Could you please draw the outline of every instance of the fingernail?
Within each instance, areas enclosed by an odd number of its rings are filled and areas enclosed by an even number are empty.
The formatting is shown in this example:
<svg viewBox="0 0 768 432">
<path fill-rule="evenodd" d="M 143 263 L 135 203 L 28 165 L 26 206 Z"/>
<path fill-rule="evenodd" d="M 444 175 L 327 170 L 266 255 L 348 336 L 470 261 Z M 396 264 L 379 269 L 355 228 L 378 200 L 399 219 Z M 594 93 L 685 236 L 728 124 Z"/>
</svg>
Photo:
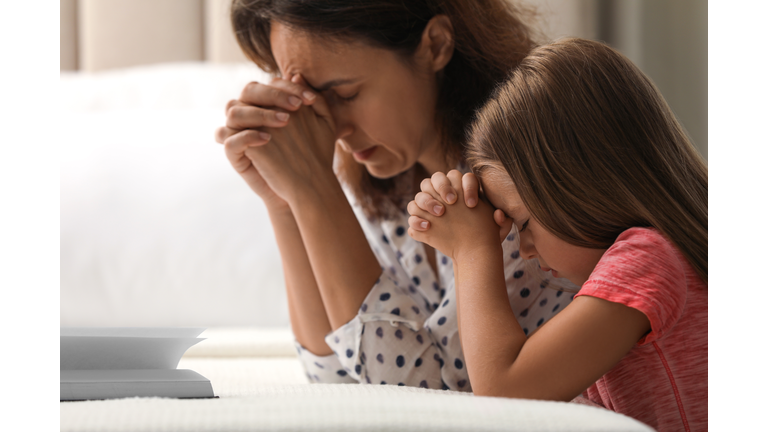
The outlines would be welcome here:
<svg viewBox="0 0 768 432">
<path fill-rule="evenodd" d="M 426 229 L 428 228 L 428 222 L 421 222 L 420 224 L 421 228 Z"/>
<path fill-rule="evenodd" d="M 468 205 L 470 206 L 474 206 L 476 203 L 477 202 L 476 199 L 472 198 L 469 198 L 468 201 Z"/>
<path fill-rule="evenodd" d="M 288 113 L 287 113 L 280 112 L 276 113 L 276 118 L 281 121 L 287 121 L 289 118 L 290 117 Z"/>
<path fill-rule="evenodd" d="M 451 193 L 450 193 L 446 195 L 447 202 L 448 201 L 450 203 L 454 202 L 455 198 L 456 198 L 455 194 Z"/>
<path fill-rule="evenodd" d="M 442 206 L 438 205 L 435 205 L 433 208 L 434 215 L 435 214 L 439 216 L 442 210 Z"/>
<path fill-rule="evenodd" d="M 269 133 L 263 132 L 260 131 L 258 134 L 260 138 L 266 141 L 268 141 L 271 137 L 271 135 Z"/>
<path fill-rule="evenodd" d="M 298 106 L 302 103 L 301 99 L 295 96 L 289 96 L 288 100 L 290 104 L 294 106 Z"/>
<path fill-rule="evenodd" d="M 305 98 L 309 100 L 313 100 L 316 96 L 315 94 L 309 91 L 304 91 L 302 94 L 304 97 Z"/>
</svg>

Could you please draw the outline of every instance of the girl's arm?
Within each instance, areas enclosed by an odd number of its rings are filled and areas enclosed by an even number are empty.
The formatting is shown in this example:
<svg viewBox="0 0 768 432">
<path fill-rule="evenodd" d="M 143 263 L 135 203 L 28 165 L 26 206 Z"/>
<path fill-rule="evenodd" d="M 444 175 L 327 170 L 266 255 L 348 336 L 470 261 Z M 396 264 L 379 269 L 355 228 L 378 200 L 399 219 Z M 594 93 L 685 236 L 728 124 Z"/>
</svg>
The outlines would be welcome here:
<svg viewBox="0 0 768 432">
<path fill-rule="evenodd" d="M 454 205 L 448 206 L 442 216 L 436 217 L 422 210 L 416 202 L 426 202 L 422 196 L 408 206 L 412 216 L 410 233 L 415 239 L 426 242 L 454 259 L 460 335 L 469 374 L 475 394 L 553 400 L 571 400 L 586 389 L 621 359 L 650 328 L 648 318 L 640 311 L 622 305 L 591 297 L 579 297 L 528 339 L 515 318 L 510 305 L 505 286 L 501 248 L 498 241 L 499 227 L 493 220 L 493 209 L 483 201 L 474 209 L 467 208 L 463 200 L 460 174 L 449 174 L 453 187 L 459 194 Z M 423 219 L 430 223 L 427 231 L 416 230 Z M 431 191 L 432 198 L 443 202 L 439 195 Z"/>
<path fill-rule="evenodd" d="M 636 309 L 592 297 L 580 296 L 528 339 L 512 313 L 504 284 L 501 254 L 489 244 L 487 250 L 455 261 L 458 306 L 460 310 L 459 329 L 469 374 L 475 393 L 479 395 L 569 401 L 580 394 L 614 366 L 650 328 L 648 318 Z"/>
</svg>

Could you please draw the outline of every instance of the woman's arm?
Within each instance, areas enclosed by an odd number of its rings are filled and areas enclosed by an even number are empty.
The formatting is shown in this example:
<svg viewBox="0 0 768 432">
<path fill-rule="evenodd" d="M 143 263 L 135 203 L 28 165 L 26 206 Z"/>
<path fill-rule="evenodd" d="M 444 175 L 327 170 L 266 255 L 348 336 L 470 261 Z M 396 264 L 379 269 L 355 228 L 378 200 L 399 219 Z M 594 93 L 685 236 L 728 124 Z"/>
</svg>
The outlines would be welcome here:
<svg viewBox="0 0 768 432">
<path fill-rule="evenodd" d="M 272 137 L 262 130 L 267 127 L 279 128 L 287 125 L 289 120 L 280 118 L 277 114 L 295 111 L 303 104 L 313 104 L 317 97 L 299 84 L 277 79 L 270 85 L 251 83 L 245 87 L 240 99 L 231 101 L 226 106 L 227 124 L 216 131 L 216 140 L 224 145 L 226 154 L 233 167 L 262 199 L 268 210 L 283 264 L 291 326 L 298 342 L 316 355 L 330 355 L 332 350 L 325 344 L 324 337 L 331 329 L 301 237 L 296 221 L 287 202 L 271 188 L 246 154 L 250 147 L 267 143 Z"/>
<path fill-rule="evenodd" d="M 381 268 L 336 177 L 315 178 L 317 188 L 313 190 L 306 189 L 292 199 L 291 206 L 305 246 L 309 262 L 315 277 L 331 327 L 335 330 L 351 320 L 356 316 L 361 305 L 381 274 Z"/>
<path fill-rule="evenodd" d="M 332 354 L 324 339 L 327 334 L 331 332 L 331 328 L 301 236 L 293 214 L 289 211 L 270 211 L 269 213 L 278 246 L 280 251 L 286 287 L 289 313 L 292 329 L 296 339 L 302 346 L 317 356 L 324 356 Z"/>
</svg>

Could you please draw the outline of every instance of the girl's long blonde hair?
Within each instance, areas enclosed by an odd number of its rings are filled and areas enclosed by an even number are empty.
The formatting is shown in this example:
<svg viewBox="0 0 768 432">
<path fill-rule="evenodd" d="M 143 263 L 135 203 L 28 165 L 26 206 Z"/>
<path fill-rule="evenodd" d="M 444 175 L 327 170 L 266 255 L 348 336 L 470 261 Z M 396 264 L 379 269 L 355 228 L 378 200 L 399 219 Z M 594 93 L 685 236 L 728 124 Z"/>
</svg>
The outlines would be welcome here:
<svg viewBox="0 0 768 432">
<path fill-rule="evenodd" d="M 706 283 L 708 274 L 708 168 L 655 86 L 629 59 L 602 43 L 580 39 L 564 39 L 534 49 L 510 75 L 479 112 L 469 135 L 468 161 L 479 177 L 488 167 L 503 167 L 509 175 L 531 215 L 552 233 L 571 244 L 594 248 L 608 248 L 622 232 L 631 227 L 653 227 L 676 245 Z"/>
</svg>

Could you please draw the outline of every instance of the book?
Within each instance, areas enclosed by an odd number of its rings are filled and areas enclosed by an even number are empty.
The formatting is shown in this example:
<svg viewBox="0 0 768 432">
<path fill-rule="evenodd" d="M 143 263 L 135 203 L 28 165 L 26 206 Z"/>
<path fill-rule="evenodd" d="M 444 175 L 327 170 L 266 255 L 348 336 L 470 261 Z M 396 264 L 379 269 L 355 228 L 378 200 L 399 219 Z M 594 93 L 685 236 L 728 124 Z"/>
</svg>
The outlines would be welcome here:
<svg viewBox="0 0 768 432">
<path fill-rule="evenodd" d="M 61 327 L 60 332 L 60 401 L 68 401 L 138 397 L 205 398 L 215 397 L 210 381 L 195 371 L 176 368 L 182 356 L 191 346 L 205 339 L 197 337 L 205 328 L 174 328 L 144 327 L 138 328 L 116 327 L 101 328 Z"/>
</svg>

